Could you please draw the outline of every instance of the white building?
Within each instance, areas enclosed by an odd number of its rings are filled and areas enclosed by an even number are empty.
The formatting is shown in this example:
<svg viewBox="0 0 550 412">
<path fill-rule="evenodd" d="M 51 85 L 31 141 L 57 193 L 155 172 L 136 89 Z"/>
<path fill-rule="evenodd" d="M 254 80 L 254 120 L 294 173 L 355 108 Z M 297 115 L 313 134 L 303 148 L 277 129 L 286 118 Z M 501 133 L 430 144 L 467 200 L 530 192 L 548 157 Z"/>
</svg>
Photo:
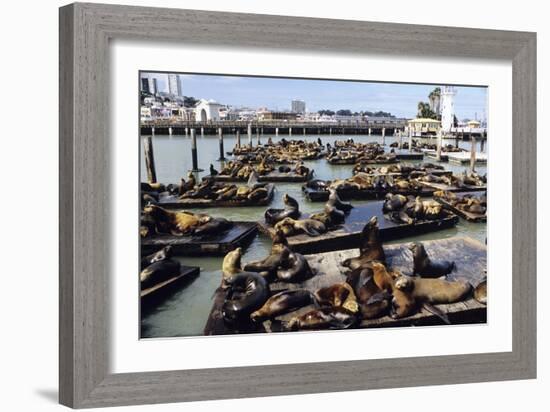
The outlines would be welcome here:
<svg viewBox="0 0 550 412">
<path fill-rule="evenodd" d="M 220 115 L 219 111 L 222 105 L 213 100 L 200 99 L 200 100 L 195 107 L 195 117 L 197 121 L 203 122 L 212 121 L 216 121 L 220 120 Z"/>
<path fill-rule="evenodd" d="M 454 125 L 454 117 L 455 113 L 454 108 L 454 97 L 456 94 L 456 89 L 451 86 L 443 86 L 441 92 L 441 127 L 443 132 L 449 132 Z"/>
<path fill-rule="evenodd" d="M 168 74 L 168 90 L 169 94 L 176 96 L 182 96 L 182 90 L 179 75 L 175 74 Z"/>
<path fill-rule="evenodd" d="M 305 101 L 301 100 L 292 100 L 291 103 L 291 111 L 295 113 L 299 113 L 304 114 L 306 111 L 306 105 Z"/>
</svg>

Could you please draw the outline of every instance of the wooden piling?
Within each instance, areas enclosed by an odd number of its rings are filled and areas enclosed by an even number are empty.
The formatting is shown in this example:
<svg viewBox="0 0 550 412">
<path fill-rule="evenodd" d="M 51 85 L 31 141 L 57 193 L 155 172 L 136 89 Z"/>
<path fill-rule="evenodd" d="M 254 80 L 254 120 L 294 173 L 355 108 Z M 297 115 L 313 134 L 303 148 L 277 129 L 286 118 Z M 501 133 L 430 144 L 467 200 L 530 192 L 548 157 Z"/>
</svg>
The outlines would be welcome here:
<svg viewBox="0 0 550 412">
<path fill-rule="evenodd" d="M 369 126 L 368 131 L 368 135 L 371 136 L 372 130 Z"/>
<path fill-rule="evenodd" d="M 403 144 L 403 135 L 401 131 L 398 131 L 399 137 L 399 150 L 402 150 Z"/>
<path fill-rule="evenodd" d="M 189 133 L 189 129 L 187 126 L 185 129 L 185 136 L 188 137 Z"/>
<path fill-rule="evenodd" d="M 260 135 L 259 128 L 260 127 L 256 126 L 256 134 L 257 146 L 260 146 L 261 142 L 260 139 Z"/>
<path fill-rule="evenodd" d="M 252 126 L 250 122 L 248 125 L 247 133 L 248 135 L 248 143 L 249 147 L 252 147 Z"/>
<path fill-rule="evenodd" d="M 409 152 L 412 152 L 412 129 L 409 125 L 408 132 L 408 138 Z"/>
<path fill-rule="evenodd" d="M 275 133 L 278 138 L 279 135 L 279 129 L 277 126 L 275 129 Z"/>
<path fill-rule="evenodd" d="M 476 138 L 470 133 L 471 150 L 470 167 L 471 172 L 474 172 L 475 170 L 476 156 Z"/>
<path fill-rule="evenodd" d="M 221 127 L 219 129 L 218 127 L 219 143 L 219 151 L 220 155 L 218 160 L 222 161 L 225 160 L 224 151 L 224 150 L 223 131 Z"/>
<path fill-rule="evenodd" d="M 237 130 L 236 135 L 237 143 L 237 147 L 240 148 L 241 146 L 241 141 L 240 130 Z"/>
<path fill-rule="evenodd" d="M 192 154 L 192 170 L 193 172 L 197 172 L 199 171 L 198 164 L 197 145 L 196 136 L 196 130 L 193 128 L 191 128 L 191 134 L 192 144 L 191 148 Z"/>
<path fill-rule="evenodd" d="M 147 172 L 148 183 L 157 183 L 156 168 L 155 169 L 154 154 L 153 149 L 152 136 L 148 136 L 144 138 L 144 146 L 145 160 Z"/>
<path fill-rule="evenodd" d="M 204 138 L 204 127 L 201 127 L 201 138 Z"/>
<path fill-rule="evenodd" d="M 384 128 L 382 128 L 382 145 L 385 146 L 385 133 L 386 129 Z"/>
<path fill-rule="evenodd" d="M 437 143 L 437 147 L 436 158 L 439 163 L 441 160 L 442 141 L 442 133 L 441 128 L 438 132 Z"/>
<path fill-rule="evenodd" d="M 289 127 L 289 136 L 292 136 L 292 127 Z"/>
</svg>

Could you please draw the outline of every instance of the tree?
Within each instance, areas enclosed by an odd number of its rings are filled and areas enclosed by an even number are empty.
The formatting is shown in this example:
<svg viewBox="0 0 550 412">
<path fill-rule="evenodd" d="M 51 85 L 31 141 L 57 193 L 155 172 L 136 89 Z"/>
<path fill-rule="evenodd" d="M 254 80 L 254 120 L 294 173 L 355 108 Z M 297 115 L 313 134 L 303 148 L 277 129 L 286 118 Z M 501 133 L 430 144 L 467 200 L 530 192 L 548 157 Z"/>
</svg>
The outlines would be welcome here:
<svg viewBox="0 0 550 412">
<path fill-rule="evenodd" d="M 352 114 L 352 112 L 350 110 L 346 109 L 341 109 L 337 111 L 336 114 L 340 116 L 351 116 Z"/>
<path fill-rule="evenodd" d="M 319 112 L 317 113 L 322 116 L 325 115 L 329 116 L 333 116 L 335 113 L 334 111 L 326 109 L 325 109 L 317 111 Z"/>
<path fill-rule="evenodd" d="M 418 108 L 417 117 L 421 118 L 438 119 L 438 115 L 431 109 L 429 103 L 420 101 L 418 104 Z"/>
</svg>

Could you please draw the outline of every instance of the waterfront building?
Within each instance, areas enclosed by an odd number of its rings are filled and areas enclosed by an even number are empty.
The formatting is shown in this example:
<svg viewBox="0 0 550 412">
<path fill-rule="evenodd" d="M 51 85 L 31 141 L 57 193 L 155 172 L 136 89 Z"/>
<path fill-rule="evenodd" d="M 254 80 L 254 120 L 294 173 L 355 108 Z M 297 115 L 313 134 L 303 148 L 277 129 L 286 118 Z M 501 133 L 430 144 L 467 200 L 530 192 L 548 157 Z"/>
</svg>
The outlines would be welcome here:
<svg viewBox="0 0 550 412">
<path fill-rule="evenodd" d="M 179 75 L 175 74 L 168 74 L 168 93 L 174 96 L 182 96 L 182 90 Z"/>
<path fill-rule="evenodd" d="M 478 128 L 482 125 L 481 124 L 479 121 L 475 120 L 471 120 L 467 122 L 467 126 L 470 128 Z"/>
<path fill-rule="evenodd" d="M 263 112 L 258 115 L 258 120 L 263 121 L 281 120 L 286 121 L 293 121 L 297 119 L 297 113 L 293 112 L 268 111 L 267 112 Z"/>
<path fill-rule="evenodd" d="M 194 108 L 196 120 L 202 122 L 212 121 L 216 121 L 220 120 L 220 108 L 224 106 L 213 100 L 200 99 Z"/>
<path fill-rule="evenodd" d="M 441 122 L 438 120 L 426 118 L 416 118 L 408 121 L 408 127 L 412 132 L 413 136 L 432 135 L 437 134 L 441 127 Z"/>
<path fill-rule="evenodd" d="M 449 86 L 443 86 L 441 93 L 441 127 L 444 132 L 450 132 L 452 127 L 454 126 L 454 118 L 455 114 L 454 107 L 454 96 L 456 95 L 456 91 L 455 87 Z"/>
<path fill-rule="evenodd" d="M 295 113 L 304 114 L 306 111 L 306 105 L 305 101 L 301 100 L 292 100 L 291 103 L 291 111 Z"/>
</svg>

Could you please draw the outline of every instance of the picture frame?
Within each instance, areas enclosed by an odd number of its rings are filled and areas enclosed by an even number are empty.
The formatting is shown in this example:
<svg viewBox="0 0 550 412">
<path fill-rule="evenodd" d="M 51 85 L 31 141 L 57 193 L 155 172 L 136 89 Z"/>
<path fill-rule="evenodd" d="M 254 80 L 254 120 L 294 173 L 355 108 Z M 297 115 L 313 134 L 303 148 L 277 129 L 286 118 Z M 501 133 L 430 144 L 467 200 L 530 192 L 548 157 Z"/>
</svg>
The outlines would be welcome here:
<svg viewBox="0 0 550 412">
<path fill-rule="evenodd" d="M 76 3 L 59 8 L 60 41 L 60 197 L 59 400 L 66 406 L 79 408 L 283 395 L 536 378 L 536 33 L 265 15 Z M 237 45 L 250 48 L 310 50 L 338 53 L 378 53 L 388 55 L 402 54 L 457 58 L 492 58 L 511 62 L 513 77 L 513 219 L 511 223 L 513 238 L 512 351 L 507 352 L 315 363 L 202 369 L 175 371 L 111 374 L 108 335 L 109 264 L 107 227 L 110 223 L 107 211 L 109 177 L 109 41 L 117 39 L 182 42 L 198 45 Z"/>
</svg>

